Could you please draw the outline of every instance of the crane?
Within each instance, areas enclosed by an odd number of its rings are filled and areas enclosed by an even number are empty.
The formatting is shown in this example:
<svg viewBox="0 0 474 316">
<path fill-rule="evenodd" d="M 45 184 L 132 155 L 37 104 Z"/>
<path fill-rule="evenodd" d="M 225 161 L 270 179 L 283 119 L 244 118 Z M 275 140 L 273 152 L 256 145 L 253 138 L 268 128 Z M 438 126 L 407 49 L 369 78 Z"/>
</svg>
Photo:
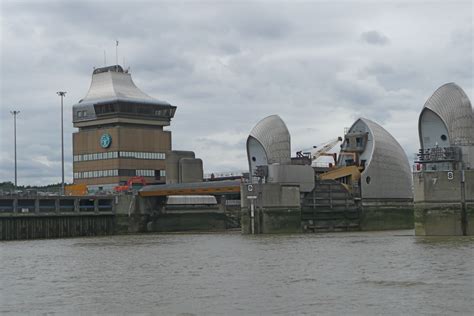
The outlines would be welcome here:
<svg viewBox="0 0 474 316">
<path fill-rule="evenodd" d="M 305 157 L 310 158 L 312 162 L 322 156 L 331 156 L 334 158 L 335 164 L 337 160 L 336 153 L 332 154 L 326 153 L 330 150 L 339 142 L 342 141 L 342 137 L 338 137 L 336 138 L 331 140 L 321 145 L 319 149 L 317 149 L 317 146 L 313 146 L 313 148 L 309 151 L 299 151 L 296 153 L 298 157 Z"/>
</svg>

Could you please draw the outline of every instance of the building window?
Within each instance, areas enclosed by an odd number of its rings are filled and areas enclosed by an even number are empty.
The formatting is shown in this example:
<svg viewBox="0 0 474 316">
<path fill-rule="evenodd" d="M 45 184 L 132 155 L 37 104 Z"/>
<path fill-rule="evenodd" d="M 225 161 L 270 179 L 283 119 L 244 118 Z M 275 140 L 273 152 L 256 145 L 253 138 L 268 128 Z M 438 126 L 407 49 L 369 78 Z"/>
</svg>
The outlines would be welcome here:
<svg viewBox="0 0 474 316">
<path fill-rule="evenodd" d="M 73 158 L 74 162 L 86 161 L 101 160 L 105 159 L 126 158 L 138 159 L 157 160 L 164 160 L 166 156 L 165 153 L 141 152 L 135 152 L 123 151 L 119 152 L 116 151 L 112 152 L 105 152 L 85 154 L 78 155 L 74 155 Z"/>
</svg>

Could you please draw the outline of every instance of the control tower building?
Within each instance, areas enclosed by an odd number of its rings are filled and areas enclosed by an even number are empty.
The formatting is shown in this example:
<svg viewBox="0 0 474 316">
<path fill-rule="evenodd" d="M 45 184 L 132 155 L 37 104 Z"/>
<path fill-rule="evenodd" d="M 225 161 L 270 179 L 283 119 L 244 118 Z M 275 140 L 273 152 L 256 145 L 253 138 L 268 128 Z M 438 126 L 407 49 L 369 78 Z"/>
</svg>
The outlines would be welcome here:
<svg viewBox="0 0 474 316">
<path fill-rule="evenodd" d="M 133 176 L 143 176 L 148 183 L 166 183 L 166 166 L 165 161 L 167 153 L 171 151 L 171 132 L 164 130 L 174 116 L 177 107 L 154 98 L 141 91 L 134 83 L 129 72 L 124 70 L 119 64 L 107 67 L 98 68 L 93 71 L 91 85 L 86 96 L 73 106 L 73 125 L 80 130 L 73 134 L 73 172 L 75 184 L 86 184 L 91 191 L 100 190 L 110 190 L 114 187 L 125 182 Z"/>
</svg>

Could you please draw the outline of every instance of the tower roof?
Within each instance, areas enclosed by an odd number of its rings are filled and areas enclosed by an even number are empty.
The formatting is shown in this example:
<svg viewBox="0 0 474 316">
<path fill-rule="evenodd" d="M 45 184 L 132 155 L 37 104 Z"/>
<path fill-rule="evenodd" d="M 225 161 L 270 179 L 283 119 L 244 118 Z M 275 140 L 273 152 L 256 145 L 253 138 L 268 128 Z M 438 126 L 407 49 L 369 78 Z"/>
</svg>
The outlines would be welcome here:
<svg viewBox="0 0 474 316">
<path fill-rule="evenodd" d="M 169 103 L 153 98 L 142 91 L 136 86 L 131 77 L 131 74 L 126 71 L 119 65 L 114 65 L 95 69 L 93 72 L 91 84 L 89 90 L 84 98 L 79 101 L 77 105 L 93 104 L 108 103 L 117 101 L 161 105 L 170 105 Z"/>
<path fill-rule="evenodd" d="M 73 106 L 73 125 L 80 128 L 89 126 L 120 123 L 125 124 L 138 124 L 168 126 L 176 111 L 176 107 L 167 102 L 156 99 L 143 92 L 135 85 L 130 74 L 119 65 L 98 68 L 93 71 L 90 88 L 85 97 Z"/>
</svg>

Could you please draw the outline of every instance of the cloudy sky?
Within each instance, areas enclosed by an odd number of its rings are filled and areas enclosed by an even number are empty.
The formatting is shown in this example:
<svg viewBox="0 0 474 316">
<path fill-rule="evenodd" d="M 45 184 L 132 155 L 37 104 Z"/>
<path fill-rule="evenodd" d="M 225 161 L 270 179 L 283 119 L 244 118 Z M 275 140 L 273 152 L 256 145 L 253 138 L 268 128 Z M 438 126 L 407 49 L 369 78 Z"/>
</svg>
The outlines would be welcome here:
<svg viewBox="0 0 474 316">
<path fill-rule="evenodd" d="M 72 105 L 85 96 L 90 84 L 93 66 L 103 66 L 105 49 L 108 64 L 115 63 L 115 39 L 119 40 L 119 63 L 130 68 L 135 84 L 148 94 L 179 106 L 171 126 L 174 149 L 194 150 L 204 161 L 205 172 L 241 170 L 246 169 L 245 140 L 250 130 L 262 117 L 279 113 L 291 132 L 293 152 L 319 144 L 338 136 L 360 116 L 375 120 L 394 135 L 411 160 L 418 147 L 417 121 L 420 108 L 437 87 L 447 82 L 457 82 L 473 101 L 473 5 L 471 1 L 277 1 L 167 1 L 1 1 L 0 14 L 1 24 L 0 181 L 13 181 L 13 120 L 9 110 L 21 110 L 18 120 L 18 152 L 19 184 L 44 184 L 60 181 L 60 100 L 55 91 L 65 90 L 65 134 L 66 180 L 72 182 Z"/>
</svg>

